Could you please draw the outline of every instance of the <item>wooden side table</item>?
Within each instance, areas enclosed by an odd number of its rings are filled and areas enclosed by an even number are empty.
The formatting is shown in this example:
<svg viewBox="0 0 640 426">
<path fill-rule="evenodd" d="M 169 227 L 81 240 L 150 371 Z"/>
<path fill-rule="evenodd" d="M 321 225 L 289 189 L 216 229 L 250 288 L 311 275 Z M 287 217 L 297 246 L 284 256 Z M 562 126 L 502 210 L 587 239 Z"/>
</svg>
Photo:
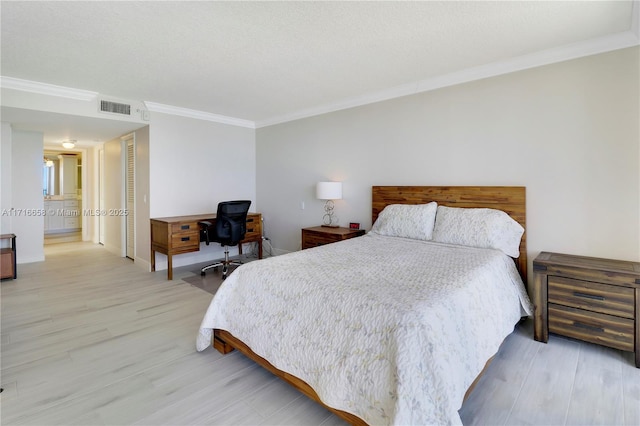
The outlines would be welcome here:
<svg viewBox="0 0 640 426">
<path fill-rule="evenodd" d="M 635 366 L 640 368 L 640 262 L 634 262 L 543 252 L 533 261 L 534 279 L 533 299 L 534 305 L 534 339 L 546 343 L 548 339 L 549 332 L 626 351 L 635 352 Z"/>
<path fill-rule="evenodd" d="M 0 279 L 4 279 L 8 278 L 17 279 L 16 247 L 16 234 L 0 234 L 0 241 L 5 240 L 11 240 L 11 247 L 4 247 L 0 248 Z"/>
<path fill-rule="evenodd" d="M 302 231 L 302 249 L 306 249 L 352 238 L 361 236 L 365 234 L 365 230 L 359 229 L 353 229 L 341 227 L 334 228 L 330 227 L 316 226 L 317 227 L 303 228 Z"/>
</svg>

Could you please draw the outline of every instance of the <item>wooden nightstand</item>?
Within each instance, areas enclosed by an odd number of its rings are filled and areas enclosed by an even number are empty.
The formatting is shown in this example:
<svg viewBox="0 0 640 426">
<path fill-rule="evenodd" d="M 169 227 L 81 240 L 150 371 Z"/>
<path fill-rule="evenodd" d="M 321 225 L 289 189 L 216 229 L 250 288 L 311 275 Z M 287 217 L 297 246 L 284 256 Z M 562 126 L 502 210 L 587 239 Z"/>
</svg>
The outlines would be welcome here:
<svg viewBox="0 0 640 426">
<path fill-rule="evenodd" d="M 310 248 L 344 240 L 364 235 L 365 231 L 361 229 L 353 229 L 341 227 L 335 228 L 318 226 L 302 229 L 302 249 Z"/>
<path fill-rule="evenodd" d="M 635 352 L 635 365 L 640 369 L 640 263 L 625 261 L 543 252 L 533 261 L 534 277 L 533 301 L 535 306 L 534 317 L 534 339 L 546 343 L 550 332 L 626 351 Z"/>
</svg>

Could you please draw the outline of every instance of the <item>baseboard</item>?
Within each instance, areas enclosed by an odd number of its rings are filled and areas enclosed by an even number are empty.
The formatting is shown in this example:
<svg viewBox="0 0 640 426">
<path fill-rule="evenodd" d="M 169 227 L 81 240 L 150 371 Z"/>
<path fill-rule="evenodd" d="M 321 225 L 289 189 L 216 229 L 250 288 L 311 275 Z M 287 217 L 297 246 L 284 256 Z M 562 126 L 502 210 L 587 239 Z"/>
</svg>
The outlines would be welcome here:
<svg viewBox="0 0 640 426">
<path fill-rule="evenodd" d="M 16 264 L 24 264 L 29 263 L 40 262 L 45 261 L 45 257 L 44 255 L 40 256 L 22 256 L 18 253 L 17 257 L 16 258 Z"/>
<path fill-rule="evenodd" d="M 289 251 L 276 248 L 273 248 L 272 250 L 273 256 L 277 256 L 285 254 L 292 253 L 292 251 Z"/>
<path fill-rule="evenodd" d="M 152 271 L 151 270 L 151 262 L 138 257 L 134 257 L 134 264 L 144 270 L 148 272 Z"/>
</svg>

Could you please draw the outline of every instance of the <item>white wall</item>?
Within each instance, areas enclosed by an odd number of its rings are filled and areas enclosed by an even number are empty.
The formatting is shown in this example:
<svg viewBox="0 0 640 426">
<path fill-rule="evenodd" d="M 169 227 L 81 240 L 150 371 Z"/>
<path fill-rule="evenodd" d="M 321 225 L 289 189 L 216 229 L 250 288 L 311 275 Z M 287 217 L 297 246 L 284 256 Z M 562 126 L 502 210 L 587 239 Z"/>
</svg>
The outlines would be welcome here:
<svg viewBox="0 0 640 426">
<path fill-rule="evenodd" d="M 12 146 L 11 160 L 13 165 L 11 169 L 11 205 L 17 213 L 11 217 L 11 233 L 16 234 L 17 251 L 16 256 L 17 263 L 26 263 L 44 260 L 44 217 L 40 214 L 34 214 L 34 211 L 42 211 L 44 206 L 42 187 L 43 149 L 43 135 L 39 132 L 14 131 L 11 136 Z"/>
<path fill-rule="evenodd" d="M 87 212 L 94 213 L 97 208 L 98 197 L 97 184 L 97 171 L 98 167 L 97 158 L 97 153 L 99 146 L 86 148 L 82 150 L 82 216 L 82 237 L 83 241 L 97 242 L 96 236 L 98 232 L 98 224 L 93 215 Z"/>
<path fill-rule="evenodd" d="M 219 201 L 237 199 L 252 199 L 251 211 L 259 211 L 256 201 L 256 169 L 255 130 L 189 118 L 153 112 L 151 118 L 149 152 L 149 179 L 150 183 L 149 206 L 150 217 L 165 217 L 215 212 Z M 216 244 L 207 247 L 202 243 L 200 252 L 180 255 L 174 258 L 174 267 L 219 258 L 223 254 L 220 246 Z M 156 254 L 156 269 L 166 269 L 166 255 Z"/>
<path fill-rule="evenodd" d="M 275 247 L 285 252 L 300 248 L 300 227 L 320 225 L 323 213 L 323 202 L 314 199 L 314 185 L 319 180 L 343 180 L 344 199 L 335 203 L 341 225 L 359 221 L 368 229 L 371 225 L 371 185 L 523 185 L 527 187 L 527 232 L 529 259 L 533 259 L 540 251 L 554 251 L 640 261 L 640 171 L 639 48 L 636 47 L 524 71 L 259 129 L 256 136 L 258 204 L 265 217 L 265 228 Z M 300 201 L 305 201 L 305 210 L 300 209 Z"/>
<path fill-rule="evenodd" d="M 5 212 L 0 215 L 0 234 L 6 234 L 11 233 L 11 216 L 5 213 L 11 208 L 12 184 L 11 176 L 12 172 L 12 156 L 11 127 L 9 123 L 1 122 L 0 127 L 1 134 L 0 137 L 0 212 Z"/>
</svg>

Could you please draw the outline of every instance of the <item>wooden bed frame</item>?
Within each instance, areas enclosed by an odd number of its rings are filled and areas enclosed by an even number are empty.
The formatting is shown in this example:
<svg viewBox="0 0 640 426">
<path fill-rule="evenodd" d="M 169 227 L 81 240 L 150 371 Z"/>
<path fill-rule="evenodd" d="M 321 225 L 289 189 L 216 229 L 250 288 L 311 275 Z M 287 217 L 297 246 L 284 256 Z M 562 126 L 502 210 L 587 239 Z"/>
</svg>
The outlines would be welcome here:
<svg viewBox="0 0 640 426">
<path fill-rule="evenodd" d="M 441 205 L 452 207 L 475 208 L 491 208 L 505 211 L 525 229 L 519 248 L 520 254 L 516 261 L 516 265 L 526 287 L 527 285 L 527 259 L 526 236 L 526 188 L 511 186 L 372 186 L 372 223 L 374 223 L 379 213 L 389 204 L 422 204 L 434 201 Z"/>
<path fill-rule="evenodd" d="M 372 218 L 374 223 L 378 215 L 387 204 L 422 204 L 435 201 L 440 205 L 454 207 L 477 208 L 492 208 L 502 210 L 506 212 L 526 229 L 526 199 L 524 187 L 492 186 L 372 186 Z M 225 330 L 214 329 L 213 347 L 224 355 L 236 349 L 267 370 L 289 383 L 303 393 L 354 426 L 368 424 L 353 414 L 328 406 L 322 402 L 316 392 L 305 382 L 297 377 L 276 368 L 270 362 L 258 355 L 247 345 Z M 527 269 L 526 230 L 521 241 L 519 258 L 515 262 L 526 287 Z M 484 368 L 465 393 L 464 400 L 468 397 L 480 378 L 491 362 L 492 358 L 487 361 Z"/>
</svg>

